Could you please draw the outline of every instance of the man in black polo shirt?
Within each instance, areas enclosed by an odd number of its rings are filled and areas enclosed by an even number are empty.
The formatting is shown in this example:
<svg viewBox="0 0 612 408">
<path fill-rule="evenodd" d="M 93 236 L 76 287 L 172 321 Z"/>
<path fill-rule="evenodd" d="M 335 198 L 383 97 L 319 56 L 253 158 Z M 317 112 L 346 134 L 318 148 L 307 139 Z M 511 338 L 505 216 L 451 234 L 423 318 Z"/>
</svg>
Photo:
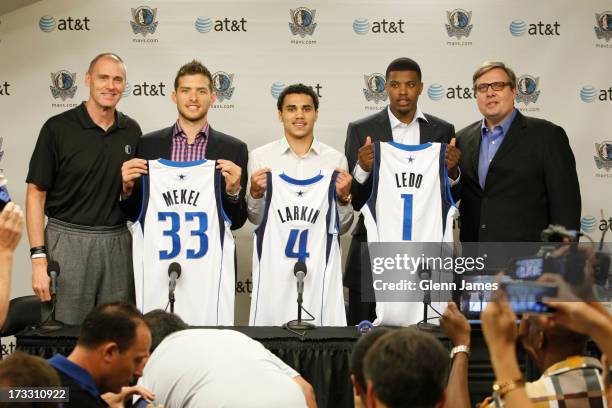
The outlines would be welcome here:
<svg viewBox="0 0 612 408">
<path fill-rule="evenodd" d="M 125 398 L 134 393 L 138 393 L 152 399 L 152 393 L 143 389 L 129 391 L 121 388 L 142 376 L 144 366 L 148 358 L 151 341 L 150 331 L 141 314 L 132 304 L 122 303 L 112 303 L 97 307 L 87 315 L 81 327 L 81 331 L 75 348 L 68 357 L 57 354 L 48 361 L 56 370 L 63 386 L 69 388 L 69 402 L 63 405 L 67 408 L 74 407 L 108 407 L 107 402 Z"/>
<path fill-rule="evenodd" d="M 32 265 L 32 287 L 41 301 L 50 301 L 49 280 L 47 273 L 47 256 L 60 264 L 56 313 L 57 319 L 69 324 L 80 324 L 87 313 L 96 305 L 112 301 L 133 301 L 134 295 L 131 250 L 131 237 L 125 225 L 125 218 L 117 203 L 122 188 L 120 169 L 123 162 L 132 158 L 142 131 L 135 121 L 115 109 L 124 89 L 126 77 L 125 67 L 118 55 L 108 53 L 98 55 L 90 64 L 85 80 L 90 89 L 89 99 L 79 106 L 49 119 L 43 126 L 31 159 L 27 181 L 26 209 L 28 234 L 31 247 Z M 45 214 L 49 219 L 45 230 Z"/>
</svg>

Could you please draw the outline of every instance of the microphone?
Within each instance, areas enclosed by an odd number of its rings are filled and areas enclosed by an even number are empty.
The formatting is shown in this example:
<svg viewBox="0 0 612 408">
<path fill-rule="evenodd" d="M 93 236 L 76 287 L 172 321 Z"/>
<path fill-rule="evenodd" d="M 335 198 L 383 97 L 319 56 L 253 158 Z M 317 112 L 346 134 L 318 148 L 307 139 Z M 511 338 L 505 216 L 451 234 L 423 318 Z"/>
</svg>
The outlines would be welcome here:
<svg viewBox="0 0 612 408">
<path fill-rule="evenodd" d="M 175 290 L 176 285 L 176 281 L 180 278 L 181 274 L 181 266 L 178 262 L 173 262 L 169 265 L 168 269 L 169 283 L 169 291 L 174 292 Z"/>
<path fill-rule="evenodd" d="M 295 333 L 303 335 L 294 331 L 296 330 L 308 330 L 316 328 L 313 324 L 302 321 L 302 309 L 304 286 L 304 280 L 307 274 L 307 267 L 304 261 L 299 260 L 295 263 L 293 272 L 297 280 L 297 320 L 292 320 L 286 323 L 283 327 Z M 303 310 L 310 316 L 310 320 L 314 320 L 314 317 L 305 309 Z"/>
<path fill-rule="evenodd" d="M 36 326 L 37 329 L 46 332 L 56 331 L 61 329 L 64 325 L 63 321 L 56 320 L 57 288 L 57 280 L 60 273 L 60 268 L 58 262 L 54 260 L 49 260 L 47 267 L 47 274 L 51 279 L 51 283 L 50 287 L 51 291 L 51 302 L 52 306 L 51 311 L 47 318 L 40 325 Z"/>
<path fill-rule="evenodd" d="M 301 261 L 297 261 L 294 266 L 294 275 L 296 276 L 297 280 L 297 288 L 298 296 L 301 298 L 303 294 L 304 286 L 304 279 L 307 273 L 307 267 L 305 263 Z"/>
<path fill-rule="evenodd" d="M 47 268 L 47 273 L 48 275 L 51 279 L 51 295 L 54 296 L 57 294 L 57 279 L 59 276 L 60 272 L 60 268 L 58 262 L 54 260 L 49 260 Z"/>
<path fill-rule="evenodd" d="M 422 330 L 433 330 L 436 326 L 429 323 L 428 312 L 428 308 L 431 307 L 431 293 L 430 286 L 428 283 L 426 290 L 423 290 L 423 297 L 422 301 L 423 305 L 423 317 L 422 321 L 417 323 L 417 327 Z M 428 281 L 432 278 L 431 271 L 427 267 L 419 268 L 418 274 L 421 281 Z"/>
<path fill-rule="evenodd" d="M 174 312 L 175 295 L 174 294 L 176 286 L 176 281 L 180 278 L 181 274 L 181 266 L 178 262 L 173 262 L 168 266 L 169 284 L 169 288 L 168 299 L 171 313 L 175 313 Z"/>
</svg>

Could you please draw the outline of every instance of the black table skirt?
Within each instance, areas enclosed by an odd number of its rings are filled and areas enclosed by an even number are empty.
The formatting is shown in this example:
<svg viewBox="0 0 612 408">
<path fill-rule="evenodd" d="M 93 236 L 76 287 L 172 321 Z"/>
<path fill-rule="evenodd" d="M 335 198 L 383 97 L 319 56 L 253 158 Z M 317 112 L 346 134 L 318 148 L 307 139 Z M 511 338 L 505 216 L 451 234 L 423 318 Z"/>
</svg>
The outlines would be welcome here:
<svg viewBox="0 0 612 408">
<path fill-rule="evenodd" d="M 306 332 L 303 337 L 279 327 L 225 327 L 238 331 L 260 342 L 268 349 L 301 374 L 314 387 L 319 407 L 353 407 L 353 395 L 350 377 L 350 356 L 354 344 L 360 336 L 355 327 L 322 327 Z M 67 326 L 56 332 L 40 333 L 32 329 L 27 329 L 16 335 L 16 349 L 46 358 L 57 354 L 68 355 L 74 347 L 79 333 L 79 326 Z M 472 351 L 469 368 L 469 384 L 472 403 L 480 402 L 485 396 L 489 395 L 494 378 L 485 342 L 479 329 L 474 328 L 472 332 Z M 432 332 L 449 349 L 451 344 L 438 332 Z M 525 363 L 524 353 L 519 352 L 519 362 L 523 368 Z"/>
</svg>

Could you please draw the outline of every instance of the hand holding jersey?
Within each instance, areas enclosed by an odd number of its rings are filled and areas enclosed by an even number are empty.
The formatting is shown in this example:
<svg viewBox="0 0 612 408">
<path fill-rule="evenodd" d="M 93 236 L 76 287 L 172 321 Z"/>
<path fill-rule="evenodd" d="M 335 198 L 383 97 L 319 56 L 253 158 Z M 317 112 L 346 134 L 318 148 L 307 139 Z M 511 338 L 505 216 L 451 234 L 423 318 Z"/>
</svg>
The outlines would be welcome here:
<svg viewBox="0 0 612 408">
<path fill-rule="evenodd" d="M 122 196 L 125 198 L 131 196 L 136 180 L 140 178 L 143 175 L 147 174 L 147 161 L 143 159 L 137 158 L 133 158 L 123 163 L 121 168 L 122 180 Z"/>
<path fill-rule="evenodd" d="M 297 260 L 306 263 L 308 272 L 304 280 L 303 306 L 314 318 L 313 323 L 320 326 L 346 326 L 346 320 L 342 289 L 341 258 L 336 187 L 337 173 L 331 170 L 322 170 L 320 174 L 306 180 L 294 179 L 279 171 L 263 172 L 266 177 L 265 209 L 260 222 L 254 233 L 253 272 L 253 294 L 251 299 L 250 324 L 260 326 L 281 325 L 297 318 L 296 307 L 296 279 L 292 273 Z"/>
<path fill-rule="evenodd" d="M 404 241 L 437 243 L 453 241 L 453 221 L 457 212 L 450 191 L 445 160 L 447 144 L 429 143 L 417 145 L 406 145 L 394 142 L 384 143 L 377 142 L 374 146 L 374 158 L 372 166 L 372 191 L 370 197 L 361 209 L 367 231 L 368 242 L 400 242 Z M 411 302 L 387 302 L 377 301 L 376 308 L 377 319 L 375 324 L 404 326 L 417 323 L 423 314 L 423 304 Z"/>
<path fill-rule="evenodd" d="M 143 313 L 155 309 L 164 309 L 168 300 L 168 265 L 177 261 L 182 267 L 182 274 L 176 285 L 176 313 L 191 325 L 234 325 L 234 292 L 235 288 L 234 263 L 234 240 L 230 230 L 231 223 L 223 209 L 221 195 L 221 171 L 215 168 L 218 162 L 205 160 L 190 162 L 176 162 L 160 159 L 148 162 L 149 174 L 142 179 L 143 205 L 138 219 L 131 229 L 133 236 L 133 255 L 137 306 Z"/>
</svg>

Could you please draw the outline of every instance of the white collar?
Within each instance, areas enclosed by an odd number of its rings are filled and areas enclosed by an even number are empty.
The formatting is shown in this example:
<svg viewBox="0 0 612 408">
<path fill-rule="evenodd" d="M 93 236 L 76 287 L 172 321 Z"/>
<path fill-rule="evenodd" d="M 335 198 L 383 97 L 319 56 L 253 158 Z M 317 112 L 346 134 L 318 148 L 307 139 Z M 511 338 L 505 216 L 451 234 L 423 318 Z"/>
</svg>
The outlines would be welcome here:
<svg viewBox="0 0 612 408">
<path fill-rule="evenodd" d="M 284 136 L 277 142 L 279 142 L 279 146 L 281 155 L 287 153 L 287 151 L 291 151 L 293 154 L 293 152 L 285 136 Z M 311 151 L 314 153 L 318 155 L 320 155 L 321 149 L 321 143 L 315 138 L 317 137 L 313 137 L 313 140 L 309 150 L 308 151 L 304 156 L 308 155 Z"/>
<path fill-rule="evenodd" d="M 388 105 L 387 109 L 389 118 L 390 120 L 391 128 L 393 129 L 397 127 L 402 125 L 406 126 L 411 125 L 420 118 L 426 122 L 428 122 L 427 118 L 425 116 L 418 105 L 415 114 L 411 123 L 409 124 L 405 124 L 399 120 L 395 116 L 392 112 L 389 105 Z"/>
</svg>

